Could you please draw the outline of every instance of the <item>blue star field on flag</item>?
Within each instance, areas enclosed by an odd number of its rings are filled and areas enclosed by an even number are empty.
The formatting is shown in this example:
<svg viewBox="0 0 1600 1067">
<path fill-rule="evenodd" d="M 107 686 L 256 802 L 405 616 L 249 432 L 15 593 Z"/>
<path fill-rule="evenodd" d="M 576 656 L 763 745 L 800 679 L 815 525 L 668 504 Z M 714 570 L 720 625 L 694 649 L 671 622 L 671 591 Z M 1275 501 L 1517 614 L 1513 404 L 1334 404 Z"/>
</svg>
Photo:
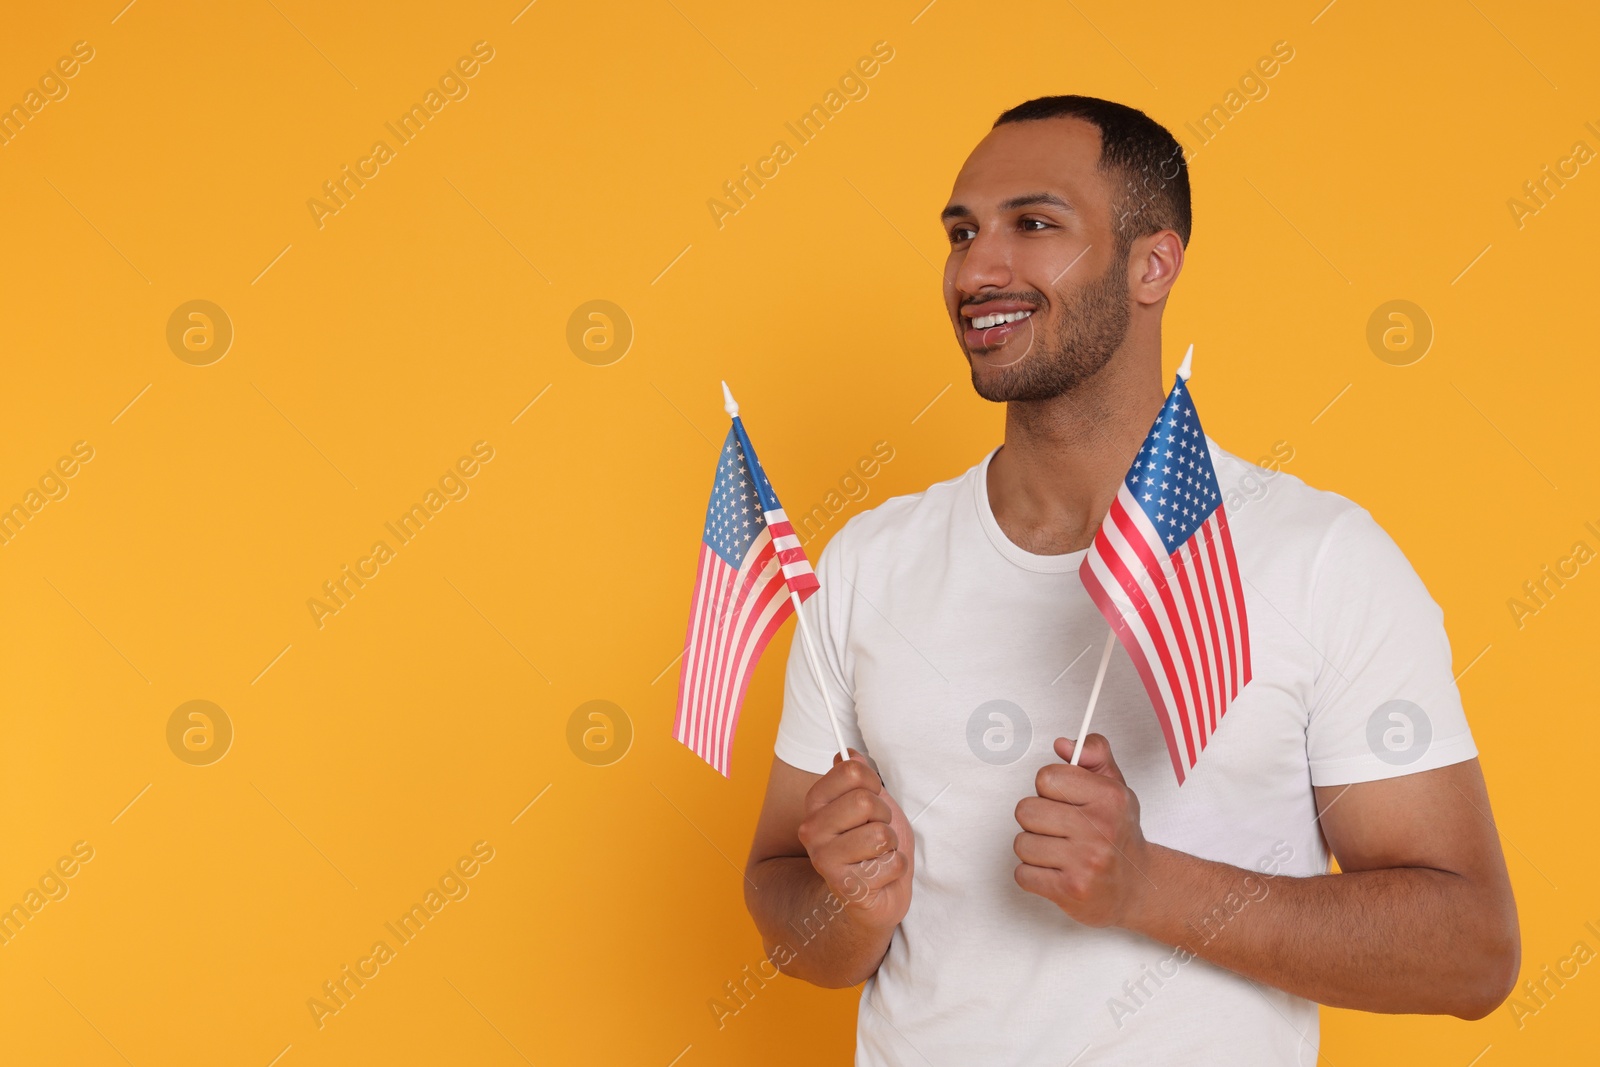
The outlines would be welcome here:
<svg viewBox="0 0 1600 1067">
<path fill-rule="evenodd" d="M 737 568 L 745 558 L 750 545 L 766 525 L 760 492 L 751 474 L 736 430 L 730 429 L 720 456 L 717 472 L 707 511 L 703 540 L 730 566 Z M 765 475 L 758 467 L 758 476 L 765 481 Z"/>
<path fill-rule="evenodd" d="M 1170 550 L 1185 542 L 1202 526 L 1222 500 L 1206 440 L 1185 382 L 1178 378 L 1124 482 Z"/>
</svg>

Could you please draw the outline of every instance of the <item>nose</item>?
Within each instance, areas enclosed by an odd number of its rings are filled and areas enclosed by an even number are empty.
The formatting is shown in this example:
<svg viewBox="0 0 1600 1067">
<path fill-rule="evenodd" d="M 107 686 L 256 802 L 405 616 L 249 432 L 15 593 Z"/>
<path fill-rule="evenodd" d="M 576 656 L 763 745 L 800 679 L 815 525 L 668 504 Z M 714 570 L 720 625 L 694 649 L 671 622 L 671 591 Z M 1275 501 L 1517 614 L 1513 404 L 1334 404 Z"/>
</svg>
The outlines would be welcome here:
<svg viewBox="0 0 1600 1067">
<path fill-rule="evenodd" d="M 951 258 L 951 271 L 947 273 L 946 281 L 956 289 L 958 301 L 963 295 L 974 295 L 986 288 L 1004 290 L 1011 286 L 1013 276 L 1010 249 L 1000 234 L 987 235 L 980 231 L 958 255 Z"/>
</svg>

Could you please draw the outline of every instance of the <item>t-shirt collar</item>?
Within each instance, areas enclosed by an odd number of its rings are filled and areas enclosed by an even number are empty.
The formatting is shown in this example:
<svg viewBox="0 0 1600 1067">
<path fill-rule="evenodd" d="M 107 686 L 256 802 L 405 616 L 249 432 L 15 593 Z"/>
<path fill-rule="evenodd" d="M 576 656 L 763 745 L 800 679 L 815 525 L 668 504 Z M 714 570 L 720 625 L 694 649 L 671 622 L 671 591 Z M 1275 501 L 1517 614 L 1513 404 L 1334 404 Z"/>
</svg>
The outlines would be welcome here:
<svg viewBox="0 0 1600 1067">
<path fill-rule="evenodd" d="M 1044 555 L 1028 552 L 1012 542 L 1000 527 L 990 505 L 987 487 L 987 473 L 990 462 L 1001 446 L 997 444 L 974 469 L 975 474 L 972 480 L 974 501 L 979 522 L 995 549 L 1010 562 L 1023 569 L 1038 573 L 1060 573 L 1077 570 L 1089 549 L 1060 554 Z"/>
</svg>

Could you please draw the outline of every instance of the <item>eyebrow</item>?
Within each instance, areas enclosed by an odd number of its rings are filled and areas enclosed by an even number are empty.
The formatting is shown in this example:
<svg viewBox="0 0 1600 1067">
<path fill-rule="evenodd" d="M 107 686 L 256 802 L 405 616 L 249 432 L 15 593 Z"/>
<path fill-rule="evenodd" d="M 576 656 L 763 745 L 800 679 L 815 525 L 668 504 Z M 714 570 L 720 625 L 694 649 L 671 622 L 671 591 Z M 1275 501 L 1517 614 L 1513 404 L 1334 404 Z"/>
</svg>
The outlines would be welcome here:
<svg viewBox="0 0 1600 1067">
<path fill-rule="evenodd" d="M 1002 202 L 999 206 L 1002 211 L 1009 211 L 1036 205 L 1046 205 L 1055 207 L 1068 212 L 1074 212 L 1073 207 L 1059 196 L 1046 192 L 1037 192 L 1013 197 Z M 954 218 L 973 215 L 972 211 L 964 205 L 950 204 L 941 213 L 941 222 Z"/>
</svg>

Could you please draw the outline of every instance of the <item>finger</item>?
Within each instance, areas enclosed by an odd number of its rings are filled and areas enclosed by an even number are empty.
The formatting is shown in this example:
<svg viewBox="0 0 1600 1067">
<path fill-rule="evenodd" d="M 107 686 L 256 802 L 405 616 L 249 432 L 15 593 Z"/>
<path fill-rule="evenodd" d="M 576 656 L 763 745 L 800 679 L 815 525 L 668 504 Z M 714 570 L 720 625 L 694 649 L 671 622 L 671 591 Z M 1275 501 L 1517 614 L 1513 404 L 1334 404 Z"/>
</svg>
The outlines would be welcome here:
<svg viewBox="0 0 1600 1067">
<path fill-rule="evenodd" d="M 855 789 L 836 798 L 815 814 L 815 820 L 819 826 L 837 834 L 872 822 L 891 823 L 892 811 L 883 794 L 866 789 Z"/>
<path fill-rule="evenodd" d="M 1102 776 L 1081 766 L 1076 767 L 1063 763 L 1046 764 L 1036 773 L 1036 794 L 1046 799 L 1079 806 L 1087 805 L 1105 796 L 1112 783 Z"/>
<path fill-rule="evenodd" d="M 845 868 L 840 879 L 840 894 L 851 900 L 858 900 L 870 891 L 882 889 L 893 884 L 911 872 L 911 860 L 902 850 L 896 849 Z"/>
<path fill-rule="evenodd" d="M 886 822 L 873 822 L 851 829 L 825 842 L 813 856 L 813 866 L 839 871 L 868 860 L 884 857 L 898 848 L 898 835 Z"/>
<path fill-rule="evenodd" d="M 1048 899 L 1056 879 L 1056 872 L 1050 869 L 1037 867 L 1021 862 L 1014 871 L 1014 879 L 1023 890 Z"/>
<path fill-rule="evenodd" d="M 1070 838 L 1081 832 L 1085 824 L 1081 809 L 1061 802 L 1036 796 L 1023 798 L 1016 806 L 1015 819 L 1022 829 L 1032 833 L 1062 838 Z"/>
<path fill-rule="evenodd" d="M 1059 838 L 1024 832 L 1015 836 L 1013 850 L 1021 862 L 1035 867 L 1062 870 L 1071 862 L 1071 851 L 1068 843 Z"/>
<path fill-rule="evenodd" d="M 1111 778 L 1123 784 L 1125 780 L 1113 757 L 1108 739 L 1103 734 L 1091 733 L 1085 739 L 1077 766 L 1102 776 Z M 1070 763 L 1072 751 L 1076 743 L 1074 739 L 1058 738 L 1055 743 L 1056 752 Z"/>
<path fill-rule="evenodd" d="M 1090 816 L 1090 808 L 1085 805 L 1070 805 L 1061 801 L 1043 797 L 1023 797 L 1016 806 L 1016 823 L 1029 833 L 1041 833 L 1047 837 L 1058 837 L 1065 841 L 1084 840 L 1096 840 L 1105 836 Z"/>
<path fill-rule="evenodd" d="M 894 816 L 884 796 L 864 789 L 855 789 L 835 799 L 823 807 L 806 815 L 798 827 L 798 837 L 809 853 L 814 856 L 834 839 L 857 828 L 868 825 L 890 825 Z"/>
<path fill-rule="evenodd" d="M 879 793 L 883 787 L 880 777 L 865 760 L 852 750 L 852 758 L 847 761 L 836 758 L 835 765 L 808 790 L 806 803 L 808 812 L 813 812 L 825 806 L 842 795 L 856 789 L 863 789 L 873 793 Z"/>
<path fill-rule="evenodd" d="M 860 752 L 852 748 L 846 748 L 849 755 L 849 760 L 863 762 L 876 773 L 876 763 L 871 758 Z M 845 761 L 845 757 L 836 752 L 833 755 L 833 765 L 836 766 Z"/>
</svg>

